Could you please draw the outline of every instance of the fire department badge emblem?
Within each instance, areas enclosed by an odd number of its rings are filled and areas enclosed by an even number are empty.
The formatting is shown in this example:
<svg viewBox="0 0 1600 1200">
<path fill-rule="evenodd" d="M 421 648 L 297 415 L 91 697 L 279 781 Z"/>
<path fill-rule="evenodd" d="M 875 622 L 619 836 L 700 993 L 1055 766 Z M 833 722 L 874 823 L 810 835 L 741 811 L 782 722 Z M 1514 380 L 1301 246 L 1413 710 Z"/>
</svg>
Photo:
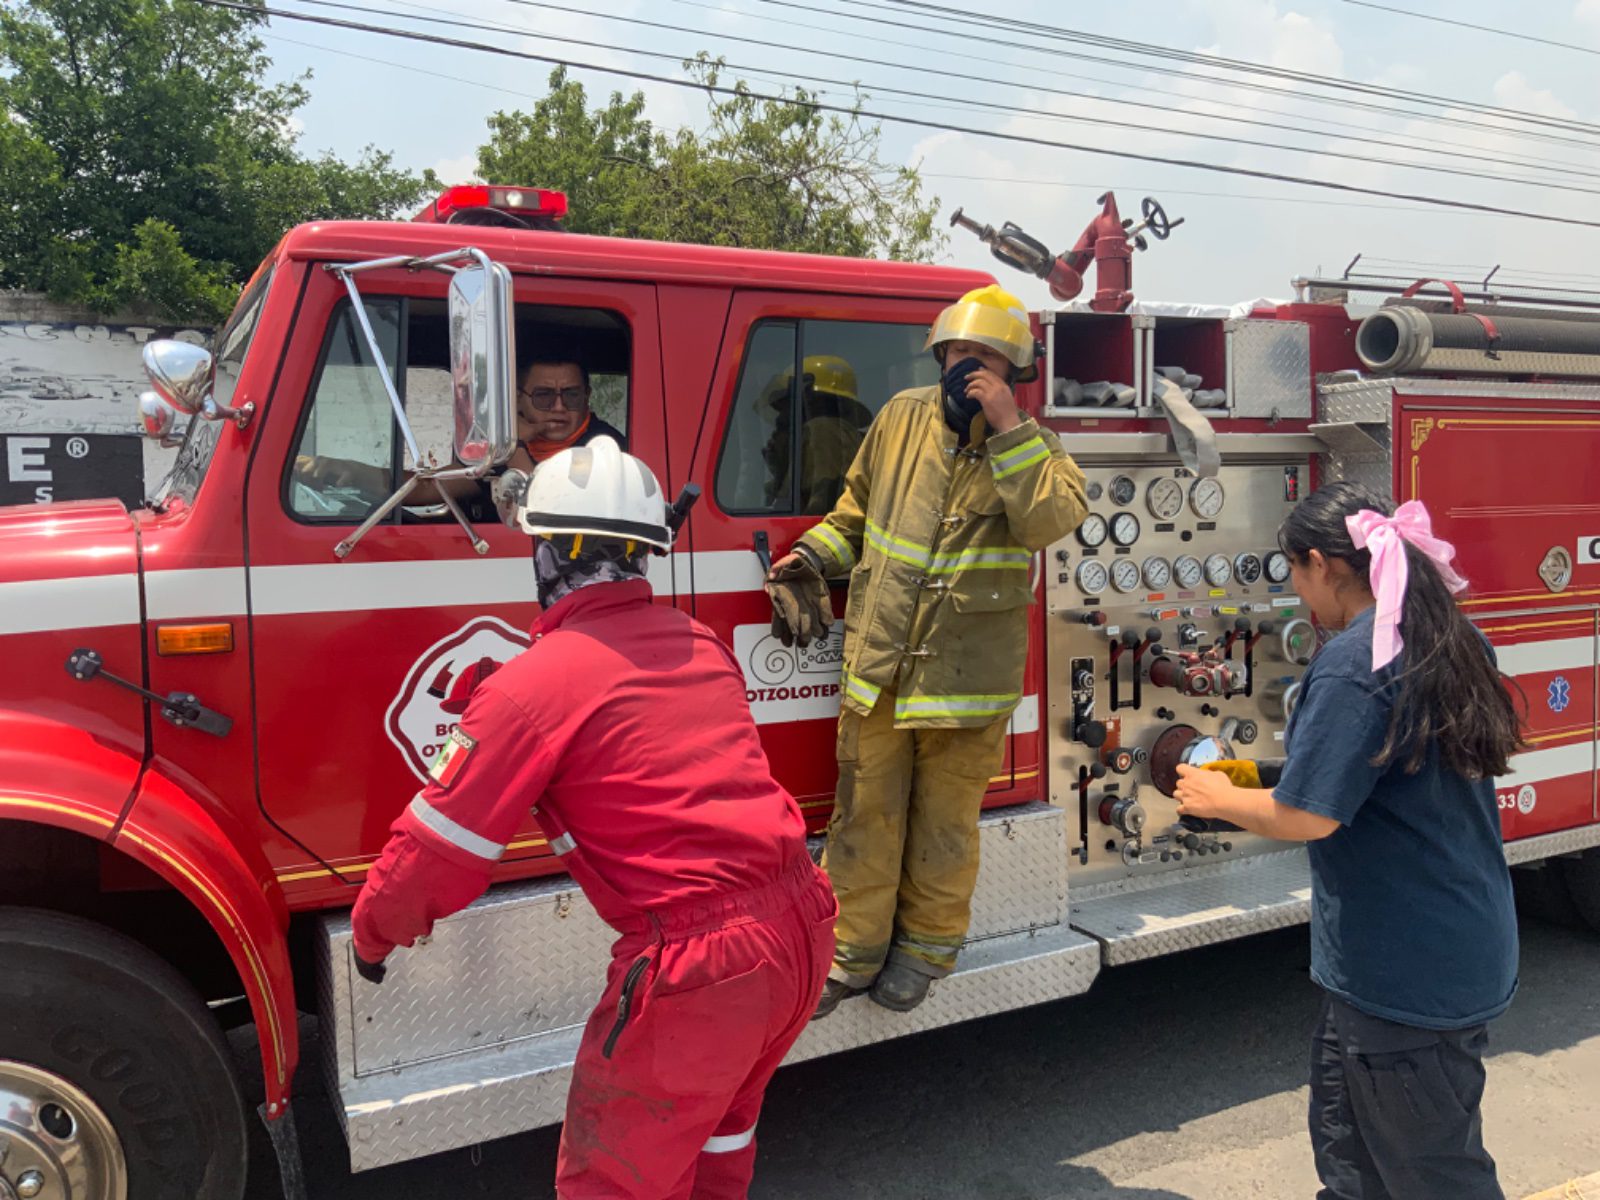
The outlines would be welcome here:
<svg viewBox="0 0 1600 1200">
<path fill-rule="evenodd" d="M 426 649 L 412 664 L 385 715 L 385 731 L 419 781 L 426 782 L 445 750 L 475 686 L 531 645 L 529 635 L 492 616 L 472 620 Z"/>
</svg>

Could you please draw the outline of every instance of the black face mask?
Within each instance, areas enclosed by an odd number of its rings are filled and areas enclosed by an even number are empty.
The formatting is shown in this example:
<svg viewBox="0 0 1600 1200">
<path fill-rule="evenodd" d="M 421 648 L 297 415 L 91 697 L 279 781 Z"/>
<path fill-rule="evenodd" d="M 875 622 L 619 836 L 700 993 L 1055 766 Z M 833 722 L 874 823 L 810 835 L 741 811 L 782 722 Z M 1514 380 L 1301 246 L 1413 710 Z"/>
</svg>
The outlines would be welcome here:
<svg viewBox="0 0 1600 1200">
<path fill-rule="evenodd" d="M 945 423 L 957 434 L 961 445 L 965 445 L 969 437 L 972 420 L 982 412 L 981 403 L 967 395 L 967 385 L 970 378 L 976 371 L 983 369 L 983 365 L 977 358 L 969 356 L 947 367 L 941 379 L 942 406 Z"/>
</svg>

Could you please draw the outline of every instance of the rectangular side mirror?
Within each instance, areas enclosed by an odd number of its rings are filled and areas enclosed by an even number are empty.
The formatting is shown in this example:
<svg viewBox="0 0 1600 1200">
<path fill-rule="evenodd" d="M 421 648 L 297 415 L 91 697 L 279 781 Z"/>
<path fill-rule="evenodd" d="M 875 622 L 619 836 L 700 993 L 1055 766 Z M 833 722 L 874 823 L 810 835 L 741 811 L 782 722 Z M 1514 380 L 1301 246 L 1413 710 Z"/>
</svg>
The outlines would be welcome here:
<svg viewBox="0 0 1600 1200">
<path fill-rule="evenodd" d="M 515 447 L 515 359 L 511 273 L 498 263 L 463 268 L 453 275 L 449 291 L 449 328 L 454 420 L 454 452 L 459 463 L 483 472 L 507 462 Z"/>
</svg>

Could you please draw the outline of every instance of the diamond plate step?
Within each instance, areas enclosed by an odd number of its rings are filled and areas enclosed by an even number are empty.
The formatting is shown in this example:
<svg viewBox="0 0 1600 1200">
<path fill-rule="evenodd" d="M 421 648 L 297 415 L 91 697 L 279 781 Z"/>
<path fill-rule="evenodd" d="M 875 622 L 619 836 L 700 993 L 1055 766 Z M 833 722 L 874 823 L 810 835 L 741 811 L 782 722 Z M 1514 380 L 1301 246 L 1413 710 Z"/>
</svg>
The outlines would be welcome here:
<svg viewBox="0 0 1600 1200">
<path fill-rule="evenodd" d="M 1261 854 L 1146 880 L 1135 879 L 1096 887 L 1084 897 L 1074 890 L 1069 919 L 1072 927 L 1099 940 L 1105 965 L 1119 965 L 1309 921 L 1311 888 L 1306 850 L 1298 849 Z"/>
<path fill-rule="evenodd" d="M 466 910 L 438 923 L 428 943 L 391 955 L 386 983 L 377 988 L 354 976 L 348 915 L 326 916 L 321 922 L 320 1005 L 328 1077 L 346 1128 L 354 1170 L 366 1169 L 533 1128 L 561 1119 L 567 1082 L 581 1029 L 602 988 L 614 936 L 568 877 L 501 885 Z M 807 1034 L 795 1056 L 808 1057 L 1083 991 L 1099 969 L 1099 944 L 1066 926 L 1067 844 L 1064 812 L 1043 803 L 987 811 L 980 820 L 982 864 L 974 896 L 972 928 L 960 968 L 917 1013 L 898 1017 L 865 1002 L 852 1003 L 831 1018 L 824 1036 Z"/>
</svg>

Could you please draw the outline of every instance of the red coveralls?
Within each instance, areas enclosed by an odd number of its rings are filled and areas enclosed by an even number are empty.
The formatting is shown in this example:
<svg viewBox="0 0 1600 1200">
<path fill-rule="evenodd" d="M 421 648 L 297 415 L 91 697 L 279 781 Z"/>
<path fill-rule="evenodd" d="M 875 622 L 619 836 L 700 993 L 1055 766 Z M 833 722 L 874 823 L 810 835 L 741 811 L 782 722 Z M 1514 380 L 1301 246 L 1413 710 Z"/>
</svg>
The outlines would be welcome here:
<svg viewBox="0 0 1600 1200">
<path fill-rule="evenodd" d="M 533 626 L 534 645 L 477 686 L 454 741 L 434 766 L 432 780 L 397 821 L 352 913 L 356 951 L 374 963 L 477 898 L 530 805 L 564 864 L 606 921 L 620 932 L 602 999 L 586 1024 L 570 1088 L 557 1173 L 561 1200 L 744 1197 L 754 1169 L 754 1129 L 767 1083 L 813 1011 L 832 957 L 835 904 L 825 876 L 809 861 L 797 803 L 772 777 L 746 702 L 743 676 L 724 645 L 680 610 L 654 604 L 643 580 L 589 586 L 553 605 Z"/>
</svg>

